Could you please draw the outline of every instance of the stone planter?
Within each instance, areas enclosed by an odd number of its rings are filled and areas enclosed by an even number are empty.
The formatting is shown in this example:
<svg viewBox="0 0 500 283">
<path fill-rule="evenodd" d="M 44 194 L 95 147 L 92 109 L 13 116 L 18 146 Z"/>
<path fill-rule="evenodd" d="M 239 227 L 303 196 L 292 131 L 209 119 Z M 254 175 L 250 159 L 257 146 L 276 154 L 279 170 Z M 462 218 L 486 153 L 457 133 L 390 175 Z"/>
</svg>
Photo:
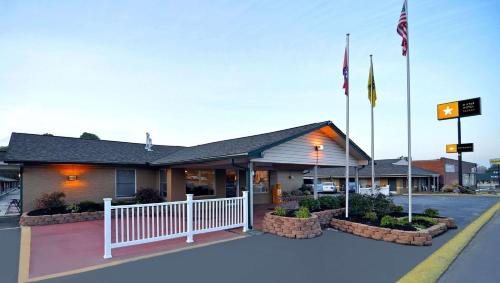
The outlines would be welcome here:
<svg viewBox="0 0 500 283">
<path fill-rule="evenodd" d="M 440 223 L 445 223 L 448 229 L 453 229 L 457 228 L 457 226 L 455 220 L 452 218 L 448 218 L 445 217 L 441 218 L 433 218 L 436 220 Z"/>
<path fill-rule="evenodd" d="M 330 223 L 331 227 L 341 231 L 353 234 L 362 237 L 408 245 L 423 246 L 428 246 L 432 245 L 432 238 L 447 231 L 448 228 L 447 223 L 441 222 L 424 230 L 414 231 L 406 231 L 380 227 L 373 226 L 339 219 L 333 218 Z"/>
<path fill-rule="evenodd" d="M 307 239 L 316 237 L 322 234 L 321 228 L 318 216 L 313 214 L 310 218 L 303 218 L 285 217 L 274 215 L 273 212 L 268 212 L 265 216 L 263 222 L 263 232 L 270 233 L 285 237 L 291 238 L 302 239 Z"/>
<path fill-rule="evenodd" d="M 37 216 L 28 216 L 27 213 L 23 213 L 20 219 L 20 225 L 27 226 L 37 226 L 55 224 L 71 223 L 76 222 L 98 220 L 102 220 L 104 217 L 104 211 L 97 211 L 95 212 L 68 213 L 64 214 L 45 215 Z"/>
<path fill-rule="evenodd" d="M 341 215 L 345 212 L 345 208 L 338 208 L 340 209 L 325 210 L 317 212 L 313 212 L 312 214 L 318 216 L 321 227 L 324 228 L 329 227 L 331 220 L 335 217 L 337 217 Z"/>
</svg>

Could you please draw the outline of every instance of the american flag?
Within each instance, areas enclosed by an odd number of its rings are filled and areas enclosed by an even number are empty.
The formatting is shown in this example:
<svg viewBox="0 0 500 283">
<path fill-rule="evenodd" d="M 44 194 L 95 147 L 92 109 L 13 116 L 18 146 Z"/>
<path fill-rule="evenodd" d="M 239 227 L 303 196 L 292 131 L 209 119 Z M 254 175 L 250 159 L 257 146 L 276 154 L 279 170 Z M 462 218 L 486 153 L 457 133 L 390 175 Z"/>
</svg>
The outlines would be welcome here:
<svg viewBox="0 0 500 283">
<path fill-rule="evenodd" d="M 407 6 L 407 1 L 405 0 L 401 13 L 398 24 L 397 28 L 397 32 L 402 38 L 402 55 L 405 56 L 407 55 L 408 45 L 408 37 L 407 28 L 408 24 L 407 19 L 407 12 L 406 14 Z"/>
<path fill-rule="evenodd" d="M 344 57 L 343 68 L 342 72 L 343 72 L 344 81 L 343 85 L 343 89 L 345 89 L 345 95 L 348 95 L 348 69 L 347 48 L 346 46 Z"/>
</svg>

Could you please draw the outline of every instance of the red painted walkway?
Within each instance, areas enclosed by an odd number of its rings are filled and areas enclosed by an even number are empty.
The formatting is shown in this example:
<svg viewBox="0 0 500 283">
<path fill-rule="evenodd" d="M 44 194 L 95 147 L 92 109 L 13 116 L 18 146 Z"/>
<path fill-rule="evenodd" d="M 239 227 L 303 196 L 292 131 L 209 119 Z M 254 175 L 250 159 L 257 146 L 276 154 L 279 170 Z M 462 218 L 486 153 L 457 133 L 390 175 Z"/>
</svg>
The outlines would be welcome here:
<svg viewBox="0 0 500 283">
<path fill-rule="evenodd" d="M 103 259 L 103 221 L 88 221 L 84 222 L 42 226 L 36 226 L 31 228 L 31 240 L 29 277 L 31 278 L 78 269 L 120 260 L 124 260 L 152 254 L 171 251 L 209 243 L 224 240 L 234 239 L 242 236 L 241 228 L 230 231 L 220 231 L 197 235 L 194 236 L 194 243 L 186 244 L 186 237 L 179 238 L 128 247 L 112 249 L 113 259 Z"/>
</svg>

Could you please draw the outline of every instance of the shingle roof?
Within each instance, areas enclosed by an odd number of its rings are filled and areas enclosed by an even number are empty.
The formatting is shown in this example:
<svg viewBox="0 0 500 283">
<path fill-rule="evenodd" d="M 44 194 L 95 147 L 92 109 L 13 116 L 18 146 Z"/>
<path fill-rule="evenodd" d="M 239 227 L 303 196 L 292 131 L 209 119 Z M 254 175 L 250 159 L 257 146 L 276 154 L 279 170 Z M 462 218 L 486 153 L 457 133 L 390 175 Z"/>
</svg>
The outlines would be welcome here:
<svg viewBox="0 0 500 283">
<path fill-rule="evenodd" d="M 68 163 L 113 164 L 138 164 L 167 165 L 201 161 L 241 155 L 258 156 L 264 150 L 323 127 L 329 126 L 343 138 L 346 137 L 331 121 L 325 121 L 267 133 L 232 139 L 209 143 L 190 147 L 168 146 L 153 145 L 153 152 L 146 151 L 143 144 L 98 140 L 89 140 L 77 138 L 16 133 L 12 134 L 7 154 L 6 161 L 13 162 Z M 351 141 L 351 145 L 364 159 L 369 159 L 369 156 Z"/>
<path fill-rule="evenodd" d="M 215 142 L 184 148 L 152 163 L 164 165 L 198 161 L 223 157 L 243 155 L 255 156 L 264 150 L 294 138 L 298 137 L 307 133 L 326 126 L 330 126 L 341 135 L 345 137 L 343 133 L 329 121 L 325 121 L 272 132 L 244 137 Z M 351 140 L 351 145 L 358 150 L 361 155 L 369 159 L 369 156 L 365 153 L 356 145 Z"/>
<path fill-rule="evenodd" d="M 0 181 L 3 182 L 12 182 L 19 181 L 14 179 L 1 176 L 0 177 Z"/>
<path fill-rule="evenodd" d="M 406 176 L 408 171 L 407 161 L 399 159 L 384 159 L 380 160 L 375 160 L 375 177 L 386 176 Z M 345 167 L 336 167 L 334 168 L 318 168 L 318 176 L 327 177 L 341 177 L 345 176 Z M 428 176 L 437 175 L 437 173 L 412 166 L 412 176 Z M 359 170 L 359 177 L 371 177 L 371 164 L 364 167 Z M 306 173 L 306 176 L 313 177 L 313 171 Z M 354 177 L 355 173 L 354 170 L 350 170 L 350 176 Z"/>
<path fill-rule="evenodd" d="M 151 162 L 178 150 L 183 147 L 175 146 L 167 146 L 153 145 L 153 151 L 145 151 L 145 144 L 99 140 L 92 140 L 77 138 L 17 133 L 12 133 L 6 158 L 6 161 L 13 162 L 29 162 L 52 163 L 79 163 L 102 164 L 131 164 L 144 165 L 148 162 Z"/>
</svg>

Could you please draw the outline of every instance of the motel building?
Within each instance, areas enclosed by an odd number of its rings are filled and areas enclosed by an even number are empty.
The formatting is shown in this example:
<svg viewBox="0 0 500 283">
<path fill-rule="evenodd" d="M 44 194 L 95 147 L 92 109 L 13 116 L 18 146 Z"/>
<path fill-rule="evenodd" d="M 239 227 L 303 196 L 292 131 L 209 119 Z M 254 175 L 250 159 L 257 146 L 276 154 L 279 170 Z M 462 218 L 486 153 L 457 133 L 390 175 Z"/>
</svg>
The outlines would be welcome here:
<svg viewBox="0 0 500 283">
<path fill-rule="evenodd" d="M 253 226 L 255 207 L 272 203 L 272 189 L 279 183 L 284 191 L 291 191 L 303 186 L 303 172 L 315 168 L 342 168 L 346 165 L 345 136 L 331 121 L 325 121 L 267 133 L 215 142 L 188 147 L 145 144 L 18 133 L 12 133 L 5 162 L 21 164 L 21 197 L 22 209 L 25 213 L 34 209 L 36 199 L 43 194 L 58 191 L 64 191 L 66 203 L 85 201 L 103 202 L 103 198 L 112 198 L 114 202 L 131 200 L 140 188 L 154 188 L 168 202 L 186 200 L 186 194 L 193 194 L 195 199 L 223 198 L 241 196 L 243 191 L 248 191 L 249 213 L 249 225 Z M 370 157 L 351 140 L 349 164 L 354 171 L 367 165 Z"/>
<path fill-rule="evenodd" d="M 402 157 L 394 159 L 387 159 L 375 160 L 375 167 L 374 173 L 375 187 L 389 187 L 390 194 L 401 194 L 408 193 L 408 162 L 406 158 Z M 440 180 L 440 174 L 433 171 L 423 169 L 413 165 L 412 170 L 412 192 L 433 192 L 438 191 L 441 185 Z M 327 182 L 333 182 L 339 192 L 345 189 L 345 168 L 332 167 L 330 168 L 319 168 L 317 176 L 320 183 Z M 351 189 L 356 187 L 363 188 L 372 188 L 371 171 L 371 160 L 367 166 L 360 166 L 354 172 L 350 172 L 349 186 Z M 312 171 L 305 174 L 305 178 L 313 178 Z"/>
</svg>

